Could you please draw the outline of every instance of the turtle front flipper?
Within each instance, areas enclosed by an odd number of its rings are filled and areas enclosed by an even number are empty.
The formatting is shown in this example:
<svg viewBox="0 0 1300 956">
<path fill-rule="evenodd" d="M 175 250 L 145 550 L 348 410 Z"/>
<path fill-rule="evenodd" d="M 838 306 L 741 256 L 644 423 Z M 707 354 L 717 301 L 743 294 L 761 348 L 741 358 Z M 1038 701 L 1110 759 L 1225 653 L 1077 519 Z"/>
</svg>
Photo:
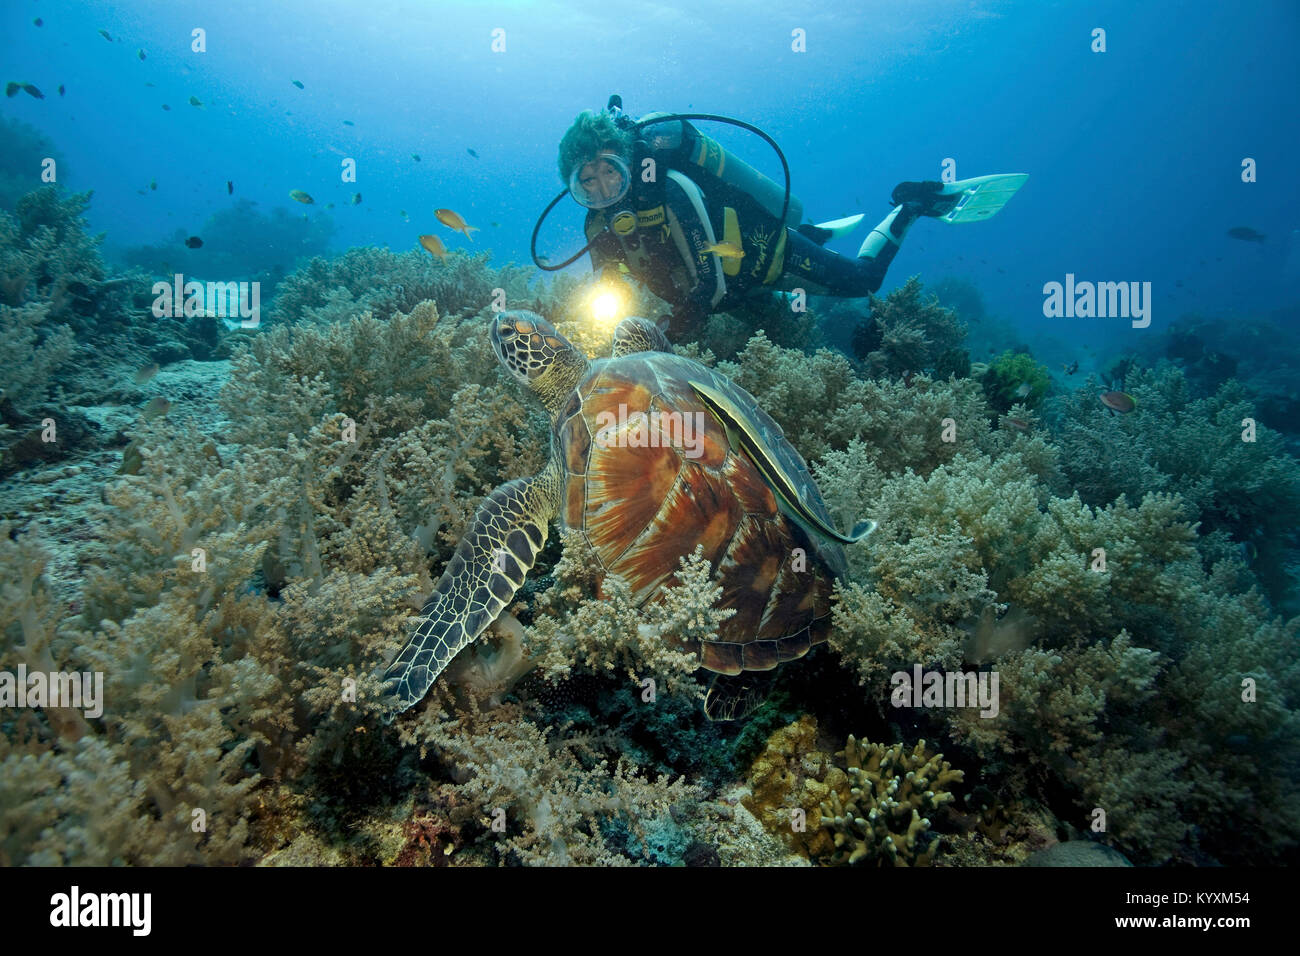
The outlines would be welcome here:
<svg viewBox="0 0 1300 956">
<path fill-rule="evenodd" d="M 429 600 L 425 604 L 410 639 L 382 675 L 389 699 L 389 719 L 419 702 L 453 657 L 481 634 L 513 598 L 546 542 L 549 522 L 558 507 L 559 470 L 552 465 L 535 477 L 512 480 L 494 490 L 481 504 L 466 535 L 462 538 Z"/>
<path fill-rule="evenodd" d="M 654 351 L 675 354 L 673 347 L 661 329 L 654 323 L 644 318 L 630 316 L 622 320 L 616 328 L 613 337 L 612 355 L 616 358 L 641 352 Z"/>
</svg>

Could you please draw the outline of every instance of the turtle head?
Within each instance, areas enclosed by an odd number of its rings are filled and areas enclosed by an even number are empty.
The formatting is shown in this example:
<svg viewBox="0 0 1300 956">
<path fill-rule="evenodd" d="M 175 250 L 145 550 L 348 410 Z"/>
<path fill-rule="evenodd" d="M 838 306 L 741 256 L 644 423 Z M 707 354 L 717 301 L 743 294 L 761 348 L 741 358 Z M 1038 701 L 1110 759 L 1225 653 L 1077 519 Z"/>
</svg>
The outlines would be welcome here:
<svg viewBox="0 0 1300 956">
<path fill-rule="evenodd" d="M 587 362 L 584 356 L 545 319 L 533 312 L 524 310 L 511 310 L 495 314 L 491 322 L 490 337 L 497 358 L 516 380 L 526 385 L 537 395 L 553 418 L 557 415 L 568 397 L 586 372 Z"/>
</svg>

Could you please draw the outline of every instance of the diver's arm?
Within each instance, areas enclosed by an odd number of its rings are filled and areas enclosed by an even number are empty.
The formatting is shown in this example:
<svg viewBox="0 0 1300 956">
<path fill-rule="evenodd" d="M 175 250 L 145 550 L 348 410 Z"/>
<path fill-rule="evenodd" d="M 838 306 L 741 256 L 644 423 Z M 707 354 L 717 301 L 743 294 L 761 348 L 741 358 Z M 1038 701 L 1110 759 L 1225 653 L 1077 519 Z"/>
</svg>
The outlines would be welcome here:
<svg viewBox="0 0 1300 956">
<path fill-rule="evenodd" d="M 603 232 L 593 240 L 590 250 L 590 256 L 593 273 L 600 275 L 604 269 L 624 261 L 623 250 L 617 241 L 607 232 Z"/>
</svg>

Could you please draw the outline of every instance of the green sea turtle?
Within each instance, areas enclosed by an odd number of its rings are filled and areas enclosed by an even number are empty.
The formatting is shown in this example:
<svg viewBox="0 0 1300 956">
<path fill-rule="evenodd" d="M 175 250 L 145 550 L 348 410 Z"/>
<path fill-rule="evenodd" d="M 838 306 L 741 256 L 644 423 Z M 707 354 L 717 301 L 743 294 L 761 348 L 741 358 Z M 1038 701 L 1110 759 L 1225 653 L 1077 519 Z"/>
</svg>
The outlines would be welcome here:
<svg viewBox="0 0 1300 956">
<path fill-rule="evenodd" d="M 491 321 L 490 338 L 499 361 L 543 403 L 552 421 L 550 460 L 538 475 L 506 482 L 484 500 L 422 612 L 411 637 L 383 675 L 392 713 L 414 706 L 456 654 L 480 635 L 513 598 L 544 546 L 550 520 L 583 533 L 606 571 L 626 579 L 639 606 L 653 599 L 679 568 L 679 559 L 701 545 L 723 590 L 718 605 L 737 612 L 720 625 L 716 641 L 693 642 L 702 667 L 716 673 L 704 709 L 712 720 L 741 717 L 756 697 L 744 672 L 764 671 L 801 656 L 829 635 L 831 583 L 846 571 L 841 544 L 860 540 L 876 527 L 873 521 L 860 521 L 850 536 L 839 534 L 802 458 L 751 395 L 717 371 L 674 353 L 663 333 L 647 319 L 627 318 L 615 329 L 612 358 L 590 362 L 543 318 L 528 311 L 499 312 Z"/>
</svg>

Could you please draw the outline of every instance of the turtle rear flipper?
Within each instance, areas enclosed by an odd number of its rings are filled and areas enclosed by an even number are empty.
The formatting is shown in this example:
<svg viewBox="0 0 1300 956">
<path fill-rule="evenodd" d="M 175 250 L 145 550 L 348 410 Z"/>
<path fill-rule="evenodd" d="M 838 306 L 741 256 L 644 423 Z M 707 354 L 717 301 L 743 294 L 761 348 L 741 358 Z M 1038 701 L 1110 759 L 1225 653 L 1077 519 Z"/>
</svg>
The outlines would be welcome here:
<svg viewBox="0 0 1300 956">
<path fill-rule="evenodd" d="M 760 706 L 767 697 L 768 680 L 751 672 L 744 672 L 737 675 L 715 674 L 704 703 L 705 714 L 708 719 L 717 722 L 744 720 Z"/>
<path fill-rule="evenodd" d="M 411 637 L 382 675 L 389 701 L 388 719 L 418 703 L 453 657 L 476 638 L 498 616 L 520 588 L 547 539 L 548 524 L 557 507 L 558 483 L 555 469 L 549 467 L 539 476 L 514 480 L 494 490 L 480 506 L 422 612 Z"/>
</svg>

